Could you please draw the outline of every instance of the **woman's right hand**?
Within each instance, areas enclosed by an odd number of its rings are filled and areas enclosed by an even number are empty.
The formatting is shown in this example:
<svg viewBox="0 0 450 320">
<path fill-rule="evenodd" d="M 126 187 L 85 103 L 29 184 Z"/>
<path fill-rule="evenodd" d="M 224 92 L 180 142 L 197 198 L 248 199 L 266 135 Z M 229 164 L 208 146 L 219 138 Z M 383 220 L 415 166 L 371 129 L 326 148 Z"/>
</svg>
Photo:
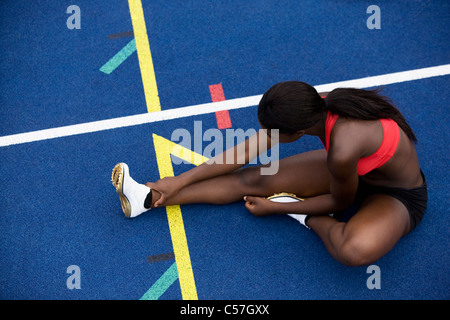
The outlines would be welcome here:
<svg viewBox="0 0 450 320">
<path fill-rule="evenodd" d="M 164 206 L 168 200 L 180 191 L 183 186 L 180 183 L 176 177 L 166 177 L 153 183 L 147 182 L 145 185 L 155 191 L 159 192 L 161 196 L 158 200 L 153 203 L 153 206 L 156 207 Z"/>
</svg>

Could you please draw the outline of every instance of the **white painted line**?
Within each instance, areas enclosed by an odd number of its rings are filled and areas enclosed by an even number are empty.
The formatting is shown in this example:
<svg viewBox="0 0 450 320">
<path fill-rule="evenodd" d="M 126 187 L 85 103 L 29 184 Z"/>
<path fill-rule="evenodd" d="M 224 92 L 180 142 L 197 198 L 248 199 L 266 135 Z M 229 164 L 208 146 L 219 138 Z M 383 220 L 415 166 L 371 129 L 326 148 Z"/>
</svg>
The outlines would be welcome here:
<svg viewBox="0 0 450 320">
<path fill-rule="evenodd" d="M 257 95 L 234 99 L 217 102 L 195 105 L 149 113 L 79 124 L 48 129 L 4 136 L 0 138 L 0 147 L 26 143 L 82 134 L 138 125 L 192 116 L 211 113 L 224 110 L 229 110 L 249 107 L 258 105 L 262 95 Z M 327 92 L 339 87 L 366 88 L 422 79 L 450 74 L 450 64 L 438 66 L 369 77 L 314 86 L 318 92 Z"/>
<path fill-rule="evenodd" d="M 327 92 L 339 87 L 367 88 L 386 85 L 410 81 L 439 76 L 450 75 L 450 64 L 438 66 L 399 72 L 376 76 L 374 76 L 358 79 L 339 82 L 316 86 L 315 87 L 318 92 Z"/>
</svg>

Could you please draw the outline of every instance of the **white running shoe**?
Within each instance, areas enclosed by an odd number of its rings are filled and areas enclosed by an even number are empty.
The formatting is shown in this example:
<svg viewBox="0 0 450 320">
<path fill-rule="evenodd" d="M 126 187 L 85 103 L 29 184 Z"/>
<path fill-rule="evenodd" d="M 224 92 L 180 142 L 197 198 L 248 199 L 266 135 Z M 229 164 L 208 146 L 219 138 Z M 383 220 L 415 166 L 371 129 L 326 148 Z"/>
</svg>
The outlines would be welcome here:
<svg viewBox="0 0 450 320">
<path fill-rule="evenodd" d="M 122 209 L 124 213 L 127 218 L 133 218 L 151 209 L 144 208 L 144 203 L 147 196 L 151 189 L 143 184 L 139 184 L 130 177 L 128 165 L 124 163 L 118 163 L 114 168 L 112 172 L 112 183 L 116 190 L 119 195 Z"/>
<path fill-rule="evenodd" d="M 274 195 L 267 198 L 271 201 L 275 202 L 284 203 L 289 203 L 293 202 L 304 201 L 304 199 L 300 198 L 295 195 L 290 193 L 282 192 L 283 193 L 274 194 Z M 311 228 L 306 225 L 305 220 L 307 216 L 306 214 L 286 214 L 289 216 L 293 218 L 298 221 L 307 228 L 309 229 Z"/>
</svg>

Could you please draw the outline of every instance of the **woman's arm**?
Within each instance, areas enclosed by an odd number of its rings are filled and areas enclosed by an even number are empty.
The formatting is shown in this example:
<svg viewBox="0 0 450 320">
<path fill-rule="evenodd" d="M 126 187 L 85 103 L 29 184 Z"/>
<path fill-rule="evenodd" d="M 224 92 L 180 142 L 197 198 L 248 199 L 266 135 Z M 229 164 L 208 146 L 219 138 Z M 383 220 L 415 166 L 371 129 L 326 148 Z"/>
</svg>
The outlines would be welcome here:
<svg viewBox="0 0 450 320">
<path fill-rule="evenodd" d="M 166 199 L 177 193 L 181 189 L 194 183 L 232 172 L 242 167 L 247 164 L 255 158 L 265 152 L 279 141 L 274 137 L 272 138 L 267 135 L 265 130 L 260 129 L 257 133 L 241 143 L 231 148 L 200 165 L 175 177 L 168 177 L 160 180 L 155 183 L 147 183 L 146 185 L 155 190 L 161 193 L 161 198 L 153 205 L 156 207 L 163 205 Z"/>
<path fill-rule="evenodd" d="M 247 164 L 255 158 L 272 147 L 273 140 L 265 133 L 265 130 L 260 130 L 255 134 L 243 142 L 210 159 L 204 163 L 192 169 L 177 176 L 179 182 L 183 187 L 191 184 L 197 182 L 235 171 Z"/>
<path fill-rule="evenodd" d="M 359 150 L 347 145 L 343 148 L 334 148 L 329 150 L 327 162 L 331 177 L 330 193 L 316 196 L 305 199 L 305 201 L 288 203 L 283 203 L 273 202 L 264 198 L 248 196 L 244 197 L 247 209 L 253 214 L 259 216 L 274 214 L 287 214 L 292 213 L 297 214 L 322 215 L 336 212 L 344 209 L 351 205 L 356 194 L 359 179 L 356 168 L 359 157 Z"/>
</svg>

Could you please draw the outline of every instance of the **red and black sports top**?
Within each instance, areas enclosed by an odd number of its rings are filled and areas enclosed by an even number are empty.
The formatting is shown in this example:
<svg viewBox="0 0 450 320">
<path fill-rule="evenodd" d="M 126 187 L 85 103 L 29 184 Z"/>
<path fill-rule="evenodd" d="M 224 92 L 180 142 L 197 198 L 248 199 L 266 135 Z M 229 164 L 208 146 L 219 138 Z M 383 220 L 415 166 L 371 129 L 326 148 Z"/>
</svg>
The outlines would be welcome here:
<svg viewBox="0 0 450 320">
<path fill-rule="evenodd" d="M 383 129 L 384 134 L 382 143 L 378 150 L 370 156 L 362 158 L 358 161 L 357 168 L 358 175 L 364 175 L 386 163 L 394 154 L 397 148 L 399 142 L 400 132 L 398 125 L 393 119 L 380 119 Z M 339 116 L 339 115 L 328 112 L 325 127 L 325 133 L 326 141 L 325 148 L 328 153 L 331 132 Z"/>
</svg>

